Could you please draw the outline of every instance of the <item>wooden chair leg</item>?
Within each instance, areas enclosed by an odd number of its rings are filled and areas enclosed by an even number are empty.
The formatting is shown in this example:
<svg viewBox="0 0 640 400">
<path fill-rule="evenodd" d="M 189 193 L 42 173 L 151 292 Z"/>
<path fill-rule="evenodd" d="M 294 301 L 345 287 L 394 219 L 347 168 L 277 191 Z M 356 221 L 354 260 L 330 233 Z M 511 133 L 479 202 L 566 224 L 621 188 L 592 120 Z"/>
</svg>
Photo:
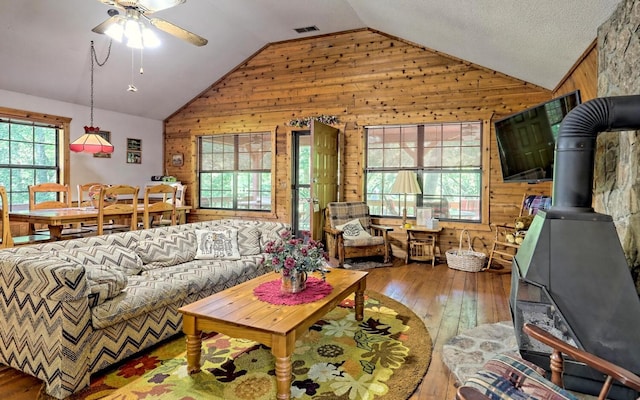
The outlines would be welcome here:
<svg viewBox="0 0 640 400">
<path fill-rule="evenodd" d="M 551 381 L 555 384 L 559 386 L 563 387 L 563 378 L 564 362 L 562 353 L 558 350 L 553 350 L 552 354 L 550 356 Z"/>
<path fill-rule="evenodd" d="M 384 258 L 384 262 L 387 263 L 390 261 L 390 247 L 385 234 L 385 243 Z"/>
<path fill-rule="evenodd" d="M 343 267 L 344 265 L 344 252 L 343 248 L 341 251 L 339 248 L 338 253 L 338 267 Z"/>
<path fill-rule="evenodd" d="M 345 253 L 344 244 L 344 240 L 341 235 L 337 238 L 336 242 L 336 246 L 338 255 L 338 267 L 343 267 L 344 265 Z"/>
<path fill-rule="evenodd" d="M 495 240 L 491 249 L 487 264 L 486 269 L 490 269 L 492 264 L 492 261 L 494 256 L 494 252 L 496 248 L 496 245 Z"/>
</svg>

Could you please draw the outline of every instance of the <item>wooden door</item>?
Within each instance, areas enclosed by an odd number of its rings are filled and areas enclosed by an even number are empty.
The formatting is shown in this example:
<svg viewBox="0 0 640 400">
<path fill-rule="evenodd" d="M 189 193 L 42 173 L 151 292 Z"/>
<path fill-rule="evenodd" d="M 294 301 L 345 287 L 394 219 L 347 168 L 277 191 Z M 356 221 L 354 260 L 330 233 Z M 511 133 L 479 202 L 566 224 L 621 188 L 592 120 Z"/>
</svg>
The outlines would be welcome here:
<svg viewBox="0 0 640 400">
<path fill-rule="evenodd" d="M 338 185 L 338 162 L 339 158 L 338 145 L 338 129 L 337 129 L 314 120 L 311 126 L 311 140 L 312 144 L 311 155 L 312 159 L 311 168 L 311 174 L 312 178 L 311 187 L 312 210 L 311 221 L 311 232 L 313 240 L 322 240 L 322 236 L 324 221 L 324 210 L 329 202 L 337 201 Z"/>
</svg>

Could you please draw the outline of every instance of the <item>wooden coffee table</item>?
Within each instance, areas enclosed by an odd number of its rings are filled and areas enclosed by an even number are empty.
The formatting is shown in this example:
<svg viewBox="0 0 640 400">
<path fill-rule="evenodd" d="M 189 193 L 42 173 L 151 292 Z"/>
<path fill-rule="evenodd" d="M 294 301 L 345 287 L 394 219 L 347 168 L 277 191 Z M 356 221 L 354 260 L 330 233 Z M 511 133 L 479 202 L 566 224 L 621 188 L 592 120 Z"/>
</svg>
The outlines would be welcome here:
<svg viewBox="0 0 640 400">
<path fill-rule="evenodd" d="M 350 294 L 355 292 L 355 312 L 357 320 L 362 321 L 364 301 L 363 293 L 366 287 L 367 272 L 338 269 L 330 269 L 325 278 L 333 287 L 332 292 L 324 298 L 310 303 L 290 306 L 286 305 L 274 305 L 257 299 L 252 290 L 262 283 L 278 279 L 280 275 L 272 272 L 241 284 L 227 289 L 178 309 L 183 315 L 183 330 L 186 336 L 188 371 L 191 375 L 200 371 L 201 344 L 201 331 L 209 331 L 222 333 L 232 337 L 249 339 L 270 347 L 275 359 L 275 367 L 278 399 L 290 399 L 291 391 L 291 356 L 297 339 L 306 333 L 307 329 L 336 306 Z"/>
</svg>

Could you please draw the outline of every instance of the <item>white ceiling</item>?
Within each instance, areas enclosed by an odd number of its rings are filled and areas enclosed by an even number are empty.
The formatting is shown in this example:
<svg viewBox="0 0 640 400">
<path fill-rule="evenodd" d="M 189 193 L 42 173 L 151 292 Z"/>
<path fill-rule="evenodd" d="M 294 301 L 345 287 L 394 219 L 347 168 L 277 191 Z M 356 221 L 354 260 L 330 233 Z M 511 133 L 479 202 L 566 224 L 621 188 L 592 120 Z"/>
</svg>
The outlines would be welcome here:
<svg viewBox="0 0 640 400">
<path fill-rule="evenodd" d="M 597 36 L 597 29 L 613 12 L 620 0 L 201 0 L 189 0 L 184 4 L 153 14 L 209 39 L 207 46 L 197 47 L 159 31 L 162 46 L 144 51 L 144 75 L 138 75 L 139 51 L 135 53 L 136 70 L 132 81 L 139 90 L 135 93 L 125 91 L 132 78 L 131 49 L 114 41 L 107 65 L 95 69 L 95 107 L 160 120 L 167 117 L 268 43 L 314 35 L 368 27 L 492 69 L 552 90 Z M 109 17 L 106 10 L 113 8 L 95 0 L 0 0 L 0 89 L 89 106 L 90 56 L 90 41 L 95 41 L 98 58 L 101 62 L 107 53 L 109 40 L 106 36 L 93 33 L 91 29 Z M 292 28 L 316 25 L 321 31 L 299 35 Z"/>
</svg>

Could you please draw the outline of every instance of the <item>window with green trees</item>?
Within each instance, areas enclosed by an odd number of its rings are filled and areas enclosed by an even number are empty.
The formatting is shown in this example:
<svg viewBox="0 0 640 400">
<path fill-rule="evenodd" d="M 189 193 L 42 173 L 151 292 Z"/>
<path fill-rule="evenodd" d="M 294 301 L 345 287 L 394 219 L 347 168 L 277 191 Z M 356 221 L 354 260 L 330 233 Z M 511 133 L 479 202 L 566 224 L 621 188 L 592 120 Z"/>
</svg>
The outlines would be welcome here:
<svg viewBox="0 0 640 400">
<path fill-rule="evenodd" d="M 59 182 L 59 151 L 60 131 L 59 127 L 35 122 L 12 119 L 0 117 L 0 182 L 7 190 L 9 203 L 12 210 L 28 209 L 29 197 L 27 186 L 47 182 Z"/>
<path fill-rule="evenodd" d="M 271 211 L 272 144 L 270 133 L 225 134 L 199 137 L 199 166 L 200 208 L 265 211 Z"/>
<path fill-rule="evenodd" d="M 407 216 L 415 217 L 417 207 L 431 207 L 435 218 L 452 221 L 481 222 L 482 176 L 482 122 L 470 122 L 366 127 L 366 185 L 365 196 L 372 215 L 384 217 L 400 217 L 406 200 Z M 392 193 L 391 189 L 397 175 L 400 170 L 415 171 L 422 193 L 418 195 L 405 195 Z"/>
</svg>

